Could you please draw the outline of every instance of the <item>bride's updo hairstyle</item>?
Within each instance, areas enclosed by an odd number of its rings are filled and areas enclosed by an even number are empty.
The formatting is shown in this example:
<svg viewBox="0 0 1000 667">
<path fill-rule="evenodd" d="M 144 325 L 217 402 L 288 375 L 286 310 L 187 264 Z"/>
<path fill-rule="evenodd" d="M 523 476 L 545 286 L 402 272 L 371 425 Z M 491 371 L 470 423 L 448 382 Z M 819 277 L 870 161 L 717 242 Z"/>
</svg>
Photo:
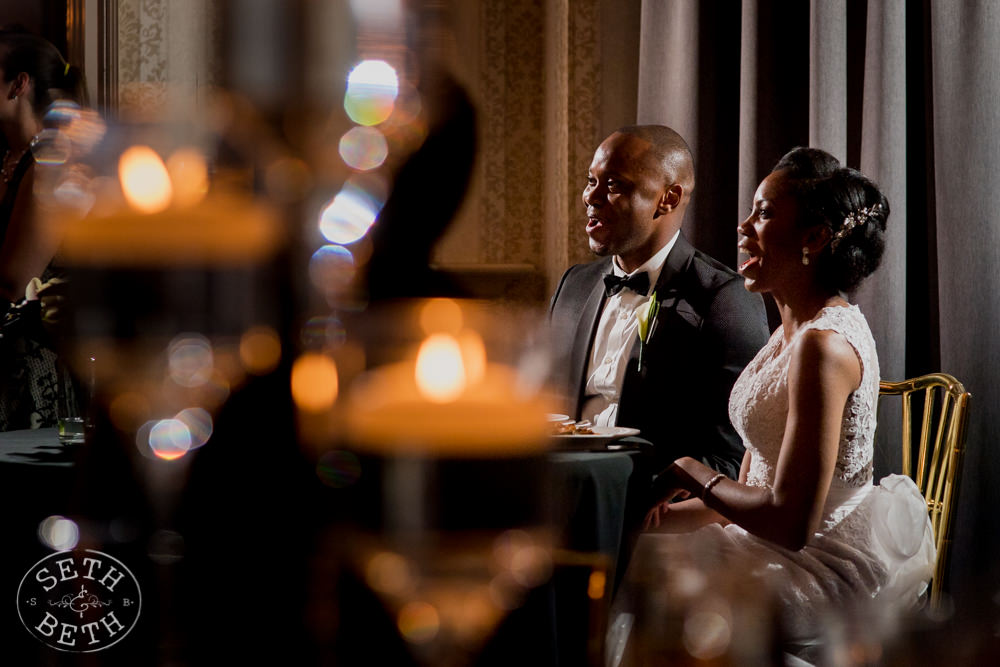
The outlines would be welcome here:
<svg viewBox="0 0 1000 667">
<path fill-rule="evenodd" d="M 799 207 L 799 225 L 806 228 L 821 223 L 830 230 L 831 240 L 816 257 L 817 267 L 817 279 L 826 287 L 835 292 L 848 292 L 856 287 L 879 266 L 884 251 L 886 223 L 890 210 L 888 201 L 876 184 L 855 169 L 841 166 L 833 156 L 819 149 L 798 147 L 792 150 L 779 160 L 772 172 L 784 171 L 787 184 Z"/>
</svg>

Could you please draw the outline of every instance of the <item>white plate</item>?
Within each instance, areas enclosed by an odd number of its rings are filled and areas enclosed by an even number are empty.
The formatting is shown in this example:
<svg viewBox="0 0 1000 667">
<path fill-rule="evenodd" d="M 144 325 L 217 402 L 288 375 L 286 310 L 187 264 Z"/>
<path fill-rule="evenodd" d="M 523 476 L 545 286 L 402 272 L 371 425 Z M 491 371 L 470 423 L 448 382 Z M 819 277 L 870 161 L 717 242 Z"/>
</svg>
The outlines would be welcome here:
<svg viewBox="0 0 1000 667">
<path fill-rule="evenodd" d="M 551 436 L 558 446 L 583 447 L 591 448 L 604 446 L 616 440 L 626 437 L 639 435 L 640 431 L 636 428 L 611 426 L 607 427 L 595 426 L 592 434 L 555 435 Z"/>
<path fill-rule="evenodd" d="M 568 415 L 555 413 L 548 413 L 546 418 L 548 422 L 561 422 L 566 421 L 570 419 Z"/>
</svg>

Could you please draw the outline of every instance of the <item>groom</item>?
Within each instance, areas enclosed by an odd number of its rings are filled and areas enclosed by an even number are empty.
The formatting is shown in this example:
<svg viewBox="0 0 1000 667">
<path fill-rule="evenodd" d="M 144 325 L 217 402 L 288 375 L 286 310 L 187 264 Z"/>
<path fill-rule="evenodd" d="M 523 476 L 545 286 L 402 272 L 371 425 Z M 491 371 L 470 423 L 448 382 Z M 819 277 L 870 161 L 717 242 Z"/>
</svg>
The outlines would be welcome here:
<svg viewBox="0 0 1000 667">
<path fill-rule="evenodd" d="M 738 475 L 744 449 L 728 418 L 728 395 L 737 376 L 769 338 L 763 299 L 746 291 L 738 274 L 692 247 L 679 231 L 694 188 L 693 160 L 687 144 L 675 131 L 661 125 L 624 127 L 607 138 L 596 150 L 583 193 L 590 249 L 602 259 L 568 269 L 552 297 L 550 313 L 553 334 L 554 366 L 572 418 L 590 420 L 596 424 L 634 427 L 654 446 L 654 470 L 662 470 L 678 457 L 690 455 L 735 479 Z"/>
</svg>

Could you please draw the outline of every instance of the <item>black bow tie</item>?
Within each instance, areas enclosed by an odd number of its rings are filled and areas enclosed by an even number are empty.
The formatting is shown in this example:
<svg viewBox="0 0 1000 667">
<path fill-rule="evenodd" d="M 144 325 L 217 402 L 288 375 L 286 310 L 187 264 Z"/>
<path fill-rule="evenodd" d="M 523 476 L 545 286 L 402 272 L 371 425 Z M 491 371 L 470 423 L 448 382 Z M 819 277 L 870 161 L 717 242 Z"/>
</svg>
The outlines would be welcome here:
<svg viewBox="0 0 1000 667">
<path fill-rule="evenodd" d="M 615 295 L 623 289 L 628 288 L 639 294 L 645 296 L 648 292 L 650 284 L 648 274 L 649 273 L 644 272 L 629 276 L 617 276 L 613 274 L 608 274 L 604 276 L 605 292 L 608 297 Z"/>
</svg>

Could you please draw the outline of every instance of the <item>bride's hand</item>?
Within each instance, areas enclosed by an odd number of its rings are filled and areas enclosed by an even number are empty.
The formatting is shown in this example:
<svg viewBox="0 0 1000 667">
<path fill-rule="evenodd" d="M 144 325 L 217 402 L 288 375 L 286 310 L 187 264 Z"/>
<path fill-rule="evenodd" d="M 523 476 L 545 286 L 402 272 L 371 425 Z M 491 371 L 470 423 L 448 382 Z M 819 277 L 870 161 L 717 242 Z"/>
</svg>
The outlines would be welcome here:
<svg viewBox="0 0 1000 667">
<path fill-rule="evenodd" d="M 667 515 L 674 499 L 681 500 L 691 496 L 686 490 L 679 490 L 671 499 L 665 500 L 655 505 L 647 514 L 644 520 L 643 526 L 643 530 L 651 530 L 659 528 L 661 524 L 665 524 Z"/>
<path fill-rule="evenodd" d="M 647 513 L 644 519 L 642 527 L 644 531 L 659 527 L 661 521 L 669 510 L 669 502 L 664 502 L 656 505 Z"/>
<path fill-rule="evenodd" d="M 689 498 L 690 494 L 687 490 L 680 488 L 675 488 L 665 495 L 659 495 L 660 501 L 650 509 L 645 518 L 643 524 L 643 530 L 649 530 L 659 528 L 661 524 L 665 522 L 668 512 L 673 501 Z"/>
<path fill-rule="evenodd" d="M 679 463 L 675 461 L 655 478 L 652 487 L 652 497 L 657 503 L 661 502 L 687 498 L 691 495 L 687 489 L 691 485 L 690 476 Z"/>
</svg>

